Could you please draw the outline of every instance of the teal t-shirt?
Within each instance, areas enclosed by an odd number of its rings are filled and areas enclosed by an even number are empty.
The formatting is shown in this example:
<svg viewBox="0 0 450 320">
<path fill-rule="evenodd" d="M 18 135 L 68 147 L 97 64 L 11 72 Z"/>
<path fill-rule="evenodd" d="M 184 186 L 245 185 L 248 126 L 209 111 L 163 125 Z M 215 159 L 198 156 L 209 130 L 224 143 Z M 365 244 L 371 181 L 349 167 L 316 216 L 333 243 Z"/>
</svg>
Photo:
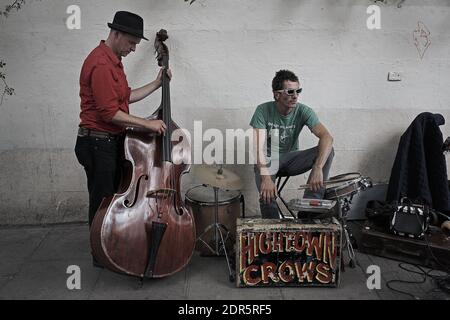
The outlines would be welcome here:
<svg viewBox="0 0 450 320">
<path fill-rule="evenodd" d="M 268 138 L 267 145 L 267 150 L 268 156 L 276 157 L 276 149 L 280 155 L 289 152 L 298 150 L 298 138 L 301 131 L 305 125 L 311 130 L 320 122 L 315 112 L 310 108 L 304 104 L 298 103 L 295 109 L 285 116 L 280 114 L 277 109 L 275 101 L 269 101 L 258 106 L 250 122 L 251 126 L 258 129 L 266 129 Z"/>
</svg>

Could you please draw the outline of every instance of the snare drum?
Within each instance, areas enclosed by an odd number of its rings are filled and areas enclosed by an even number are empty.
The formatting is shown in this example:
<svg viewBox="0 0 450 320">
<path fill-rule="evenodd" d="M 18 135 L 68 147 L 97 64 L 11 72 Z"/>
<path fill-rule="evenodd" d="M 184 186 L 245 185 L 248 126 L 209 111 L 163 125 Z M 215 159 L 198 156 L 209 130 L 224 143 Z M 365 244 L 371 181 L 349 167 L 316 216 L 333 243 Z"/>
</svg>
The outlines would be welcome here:
<svg viewBox="0 0 450 320">
<path fill-rule="evenodd" d="M 215 248 L 215 228 L 210 228 L 205 234 L 201 235 L 207 228 L 215 223 L 215 209 L 214 188 L 203 185 L 199 185 L 189 189 L 186 193 L 185 200 L 186 206 L 190 207 L 193 211 L 197 238 L 202 235 L 202 240 L 206 242 L 210 247 Z M 238 191 L 226 191 L 218 189 L 218 223 L 224 226 L 229 231 L 228 238 L 225 242 L 228 250 L 232 250 L 236 237 L 236 221 L 241 215 L 241 193 Z M 197 241 L 195 249 L 203 255 L 213 255 L 210 249 L 202 241 Z"/>
<path fill-rule="evenodd" d="M 334 200 L 339 198 L 353 195 L 366 188 L 372 186 L 372 183 L 368 177 L 362 177 L 360 173 L 348 173 L 332 177 L 328 181 L 326 190 L 324 198 L 330 200 Z"/>
</svg>

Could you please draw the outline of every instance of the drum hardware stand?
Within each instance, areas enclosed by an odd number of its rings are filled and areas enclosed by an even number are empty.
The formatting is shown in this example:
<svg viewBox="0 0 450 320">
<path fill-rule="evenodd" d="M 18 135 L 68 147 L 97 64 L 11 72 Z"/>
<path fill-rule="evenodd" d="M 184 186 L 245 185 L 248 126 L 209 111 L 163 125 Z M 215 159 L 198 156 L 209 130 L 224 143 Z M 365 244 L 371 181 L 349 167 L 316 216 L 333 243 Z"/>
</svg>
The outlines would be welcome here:
<svg viewBox="0 0 450 320">
<path fill-rule="evenodd" d="M 338 196 L 336 193 L 336 198 L 339 203 L 339 219 L 343 228 L 344 238 L 343 246 L 347 247 L 348 254 L 349 258 L 349 266 L 354 269 L 356 265 L 356 258 L 353 246 L 351 242 L 351 235 L 348 230 L 347 223 L 347 215 L 350 210 L 350 205 L 355 194 L 361 191 L 363 191 L 367 188 L 372 187 L 372 180 L 368 177 L 362 177 L 362 180 L 360 181 L 360 185 L 356 192 L 351 193 L 343 196 Z M 342 258 L 342 266 L 344 272 L 344 262 Z"/>
<path fill-rule="evenodd" d="M 343 233 L 344 237 L 343 246 L 347 248 L 349 259 L 349 266 L 354 269 L 356 265 L 356 259 L 354 249 L 350 237 L 351 236 L 348 231 L 347 222 L 347 215 L 350 210 L 350 205 L 354 194 L 349 195 L 351 196 L 337 197 L 339 204 L 338 210 L 339 208 L 339 219 L 341 223 L 343 229 Z M 345 271 L 343 257 L 342 258 L 342 271 Z"/>
<path fill-rule="evenodd" d="M 226 260 L 229 273 L 229 278 L 230 282 L 234 282 L 235 276 L 231 266 L 230 259 L 226 247 L 226 242 L 229 238 L 230 232 L 227 227 L 219 222 L 218 206 L 218 195 L 219 187 L 213 187 L 214 191 L 215 206 L 214 223 L 205 228 L 205 229 L 199 236 L 197 240 L 202 242 L 215 256 L 221 256 L 221 250 L 224 253 Z M 210 229 L 214 229 L 214 249 L 204 240 L 202 238 Z"/>
<path fill-rule="evenodd" d="M 346 247 L 350 261 L 349 262 L 349 266 L 354 269 L 356 265 L 356 258 L 353 246 L 351 240 L 351 235 L 348 230 L 347 223 L 347 215 L 350 210 L 350 205 L 354 195 L 360 191 L 364 190 L 369 187 L 372 187 L 372 180 L 368 177 L 363 177 L 358 173 L 360 179 L 358 182 L 358 188 L 350 193 L 340 195 L 334 190 L 334 195 L 331 197 L 326 197 L 327 200 L 334 200 L 338 201 L 338 219 L 342 227 L 343 231 L 343 247 Z M 330 179 L 328 182 L 344 182 L 343 176 L 346 175 L 341 175 Z M 304 189 L 310 185 L 304 185 L 299 187 L 299 189 Z M 341 264 L 344 272 L 344 260 L 342 257 Z M 346 187 L 351 185 L 347 185 Z"/>
</svg>

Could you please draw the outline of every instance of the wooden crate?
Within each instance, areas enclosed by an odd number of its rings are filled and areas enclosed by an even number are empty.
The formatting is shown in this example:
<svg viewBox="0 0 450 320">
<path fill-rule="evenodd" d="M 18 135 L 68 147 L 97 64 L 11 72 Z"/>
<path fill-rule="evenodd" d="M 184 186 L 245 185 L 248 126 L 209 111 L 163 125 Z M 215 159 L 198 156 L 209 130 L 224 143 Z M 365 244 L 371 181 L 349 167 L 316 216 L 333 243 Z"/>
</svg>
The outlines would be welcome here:
<svg viewBox="0 0 450 320">
<path fill-rule="evenodd" d="M 447 271 L 450 265 L 450 236 L 446 235 L 437 227 L 431 225 L 426 235 L 425 239 L 415 239 L 399 236 L 391 233 L 387 230 L 367 221 L 361 231 L 361 240 L 358 247 L 360 251 L 368 254 L 375 255 L 400 261 L 430 267 Z"/>
<path fill-rule="evenodd" d="M 301 287 L 338 287 L 340 279 L 340 271 L 342 239 L 342 227 L 335 218 L 320 220 L 307 220 L 251 219 L 237 219 L 236 279 L 238 287 L 286 286 Z"/>
</svg>

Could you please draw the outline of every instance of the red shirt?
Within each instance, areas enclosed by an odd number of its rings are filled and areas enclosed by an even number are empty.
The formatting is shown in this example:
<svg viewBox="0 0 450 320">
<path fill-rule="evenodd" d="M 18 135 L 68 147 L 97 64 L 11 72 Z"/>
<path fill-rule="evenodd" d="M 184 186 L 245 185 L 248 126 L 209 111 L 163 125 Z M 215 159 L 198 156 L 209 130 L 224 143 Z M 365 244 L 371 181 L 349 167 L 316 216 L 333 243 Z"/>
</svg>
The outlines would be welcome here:
<svg viewBox="0 0 450 320">
<path fill-rule="evenodd" d="M 128 84 L 121 61 L 106 44 L 102 40 L 97 48 L 93 50 L 84 61 L 80 76 L 80 88 L 81 108 L 80 117 L 81 121 L 79 126 L 87 128 L 116 134 L 121 132 L 125 129 L 110 122 L 118 110 L 129 113 L 129 102 L 131 90 Z"/>
</svg>

